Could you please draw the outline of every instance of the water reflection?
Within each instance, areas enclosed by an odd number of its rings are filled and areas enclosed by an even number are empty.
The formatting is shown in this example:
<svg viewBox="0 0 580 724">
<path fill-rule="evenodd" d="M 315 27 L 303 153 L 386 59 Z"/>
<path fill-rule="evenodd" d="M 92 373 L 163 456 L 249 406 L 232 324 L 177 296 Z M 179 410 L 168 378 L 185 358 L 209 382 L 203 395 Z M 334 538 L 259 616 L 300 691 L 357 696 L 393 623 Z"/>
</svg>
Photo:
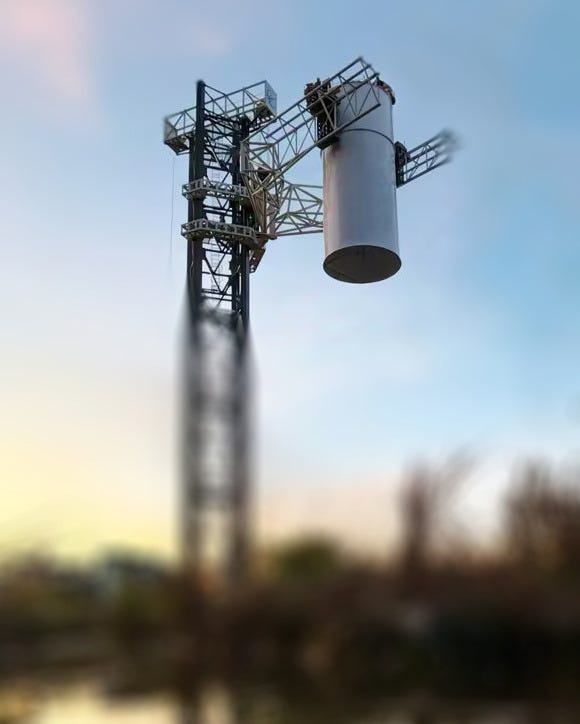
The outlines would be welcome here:
<svg viewBox="0 0 580 724">
<path fill-rule="evenodd" d="M 566 724 L 579 721 L 579 712 L 573 708 L 519 703 L 457 702 L 442 702 L 419 696 L 403 700 L 386 700 L 377 695 L 360 700 L 342 700 L 341 696 L 323 692 L 318 695 L 300 691 L 282 692 L 270 686 L 230 687 L 216 683 L 207 683 L 201 688 L 186 692 L 162 691 L 113 690 L 101 678 L 64 682 L 12 682 L 0 691 L 0 724 L 138 724 L 434 724 Z"/>
</svg>

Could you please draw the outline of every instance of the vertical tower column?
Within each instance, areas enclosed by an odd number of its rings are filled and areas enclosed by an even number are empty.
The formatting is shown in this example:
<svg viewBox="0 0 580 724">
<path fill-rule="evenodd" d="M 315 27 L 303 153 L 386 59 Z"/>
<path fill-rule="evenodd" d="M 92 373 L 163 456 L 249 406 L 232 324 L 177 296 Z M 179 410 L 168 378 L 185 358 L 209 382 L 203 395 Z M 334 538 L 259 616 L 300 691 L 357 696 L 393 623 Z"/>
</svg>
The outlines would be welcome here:
<svg viewBox="0 0 580 724">
<path fill-rule="evenodd" d="M 223 188 L 242 184 L 240 169 L 240 142 L 247 134 L 247 119 L 208 117 L 205 110 L 205 85 L 198 81 L 195 128 L 189 139 L 189 178 L 187 238 L 187 330 L 184 350 L 183 473 L 181 509 L 181 544 L 184 567 L 195 573 L 201 572 L 212 558 L 229 583 L 239 582 L 246 574 L 248 566 L 250 473 L 249 468 L 249 364 L 248 355 L 249 293 L 249 255 L 247 245 L 225 233 L 226 224 L 243 224 L 247 213 L 236 194 L 224 195 Z M 214 222 L 225 230 L 207 235 L 207 230 L 195 223 L 201 220 Z M 211 188 L 200 191 L 196 183 L 203 182 Z M 211 191 L 213 181 L 218 191 Z"/>
</svg>

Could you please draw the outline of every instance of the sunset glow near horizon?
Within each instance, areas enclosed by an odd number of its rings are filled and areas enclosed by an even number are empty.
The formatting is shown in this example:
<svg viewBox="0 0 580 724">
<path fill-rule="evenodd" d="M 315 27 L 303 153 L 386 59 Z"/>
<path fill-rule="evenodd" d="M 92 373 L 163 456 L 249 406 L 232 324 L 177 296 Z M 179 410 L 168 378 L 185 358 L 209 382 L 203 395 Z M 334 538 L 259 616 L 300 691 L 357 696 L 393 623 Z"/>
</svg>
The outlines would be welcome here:
<svg viewBox="0 0 580 724">
<path fill-rule="evenodd" d="M 580 158 L 580 100 L 574 92 L 580 64 L 576 38 L 580 9 L 575 3 L 540 0 L 474 4 L 451 0 L 445 8 L 427 1 L 407 7 L 391 2 L 336 3 L 331 14 L 325 4 L 225 0 L 216 6 L 181 0 L 0 0 L 0 76 L 5 97 L 0 127 L 0 224 L 4 262 L 0 271 L 0 301 L 4 313 L 2 343 L 0 470 L 4 493 L 0 531 L 0 555 L 30 548 L 83 557 L 115 545 L 171 556 L 176 542 L 178 343 L 186 247 L 178 232 L 187 210 L 180 193 L 186 166 L 162 145 L 161 117 L 194 103 L 194 81 L 200 77 L 226 92 L 266 78 L 277 91 L 279 110 L 298 99 L 306 82 L 332 72 L 361 53 L 395 89 L 394 123 L 397 138 L 412 147 L 447 126 L 457 131 L 462 145 L 454 163 L 398 191 L 401 271 L 389 281 L 364 287 L 341 284 L 323 274 L 321 235 L 273 241 L 252 281 L 252 328 L 258 385 L 257 518 L 260 541 L 320 527 L 368 550 L 382 550 L 392 541 L 397 488 L 407 465 L 417 458 L 438 462 L 459 449 L 471 450 L 476 461 L 473 483 L 465 490 L 464 515 L 487 531 L 494 530 L 494 510 L 514 462 L 530 455 L 572 465 L 578 460 L 580 424 L 580 338 L 578 330 L 580 248 L 576 172 Z M 320 183 L 320 162 L 315 153 L 295 169 L 294 177 L 306 183 Z"/>
</svg>

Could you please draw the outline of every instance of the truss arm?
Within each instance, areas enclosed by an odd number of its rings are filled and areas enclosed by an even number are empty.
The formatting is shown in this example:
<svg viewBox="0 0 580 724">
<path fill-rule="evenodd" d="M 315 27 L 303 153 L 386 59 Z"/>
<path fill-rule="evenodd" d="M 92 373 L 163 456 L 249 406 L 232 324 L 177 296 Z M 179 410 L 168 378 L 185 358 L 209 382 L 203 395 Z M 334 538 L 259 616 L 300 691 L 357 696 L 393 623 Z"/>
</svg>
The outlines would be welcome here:
<svg viewBox="0 0 580 724">
<path fill-rule="evenodd" d="M 435 136 L 412 149 L 408 150 L 401 142 L 395 142 L 396 186 L 399 187 L 433 170 L 450 161 L 456 146 L 456 140 L 452 132 L 448 130 L 444 130 Z"/>
<path fill-rule="evenodd" d="M 268 82 L 265 80 L 229 93 L 222 92 L 204 83 L 204 105 L 206 117 L 210 119 L 215 118 L 223 125 L 229 121 L 233 124 L 238 123 L 240 118 L 244 116 L 249 119 L 250 125 L 257 126 L 268 121 L 276 114 L 277 104 L 277 98 L 275 92 Z M 196 107 L 195 106 L 166 117 L 164 123 L 164 142 L 178 155 L 188 152 L 190 144 L 195 138 Z"/>
<path fill-rule="evenodd" d="M 358 58 L 323 81 L 318 80 L 308 85 L 302 98 L 268 122 L 252 132 L 244 142 L 242 168 L 251 198 L 267 189 L 271 190 L 278 180 L 295 164 L 316 147 L 323 148 L 335 139 L 336 134 L 373 110 L 380 104 L 379 89 L 375 82 L 379 74 L 362 58 Z M 338 123 L 336 109 L 339 102 L 350 106 L 347 122 Z M 368 90 L 366 94 L 354 93 L 365 84 Z"/>
<path fill-rule="evenodd" d="M 301 185 L 285 182 L 281 195 L 281 206 L 279 211 L 272 220 L 273 234 L 277 237 L 321 232 L 323 224 L 323 201 L 321 197 L 322 187 L 311 185 Z"/>
</svg>

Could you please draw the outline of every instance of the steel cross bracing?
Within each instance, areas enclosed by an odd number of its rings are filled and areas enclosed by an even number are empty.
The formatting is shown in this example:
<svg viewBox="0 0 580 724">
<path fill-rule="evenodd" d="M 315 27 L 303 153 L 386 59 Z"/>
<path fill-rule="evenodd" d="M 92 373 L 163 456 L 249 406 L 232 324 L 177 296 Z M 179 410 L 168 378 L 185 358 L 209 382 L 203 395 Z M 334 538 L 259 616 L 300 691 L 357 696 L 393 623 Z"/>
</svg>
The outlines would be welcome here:
<svg viewBox="0 0 580 724">
<path fill-rule="evenodd" d="M 296 184 L 284 181 L 278 200 L 278 209 L 276 214 L 272 219 L 271 234 L 273 238 L 310 233 L 321 233 L 323 226 L 323 201 L 321 197 L 322 187 L 316 185 Z"/>
</svg>

